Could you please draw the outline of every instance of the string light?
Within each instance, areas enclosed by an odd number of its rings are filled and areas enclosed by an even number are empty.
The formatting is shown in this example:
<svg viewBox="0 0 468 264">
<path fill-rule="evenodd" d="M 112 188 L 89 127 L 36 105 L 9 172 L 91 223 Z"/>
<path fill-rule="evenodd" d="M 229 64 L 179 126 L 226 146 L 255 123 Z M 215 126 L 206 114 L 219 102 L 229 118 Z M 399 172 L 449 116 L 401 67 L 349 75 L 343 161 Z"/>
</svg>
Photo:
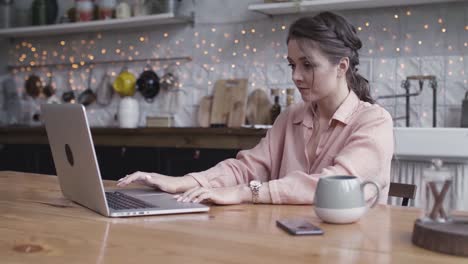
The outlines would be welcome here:
<svg viewBox="0 0 468 264">
<path fill-rule="evenodd" d="M 250 51 L 253 53 L 259 53 L 261 59 L 262 57 L 267 54 L 263 48 L 259 50 L 253 47 L 255 40 L 259 40 L 264 36 L 268 39 L 273 36 L 277 36 L 272 34 L 278 31 L 286 30 L 286 25 L 277 24 L 268 28 L 268 24 L 266 29 L 262 34 L 261 30 L 256 32 L 257 25 L 256 28 L 250 26 L 246 26 L 241 31 L 237 30 L 230 34 L 219 28 L 213 27 L 204 28 L 203 35 L 205 31 L 223 34 L 218 37 L 228 39 L 228 41 L 220 42 L 211 42 L 204 40 L 194 38 L 193 44 L 189 39 L 186 46 L 193 48 L 199 49 L 202 47 L 204 48 L 200 50 L 196 50 L 195 55 L 200 53 L 209 56 L 202 58 L 210 64 L 203 64 L 203 67 L 210 72 L 219 71 L 215 76 L 222 76 L 231 77 L 232 72 L 235 72 L 230 69 L 243 69 L 249 65 L 254 65 L 258 67 L 264 67 L 266 65 L 253 60 Z M 15 64 L 22 65 L 15 61 L 18 61 L 25 64 L 25 67 L 29 65 L 29 70 L 31 70 L 30 66 L 45 63 L 47 59 L 54 61 L 55 60 L 52 56 L 46 57 L 49 54 L 55 57 L 59 56 L 59 53 L 66 55 L 65 59 L 72 54 L 74 55 L 72 64 L 72 69 L 79 69 L 87 63 L 82 59 L 97 60 L 108 52 L 107 50 L 98 46 L 96 48 L 94 40 L 76 40 L 78 45 L 74 45 L 71 39 L 67 39 L 67 43 L 65 40 L 59 41 L 59 45 L 63 47 L 57 51 L 53 51 L 50 49 L 46 51 L 43 46 L 34 41 L 34 47 L 31 43 L 25 42 L 19 43 L 10 49 L 10 53 Z M 367 36 L 368 41 L 373 43 L 369 46 L 373 49 L 367 49 L 368 54 L 372 54 L 387 51 L 394 51 L 398 53 L 401 51 L 400 46 L 405 52 L 410 53 L 415 46 L 417 47 L 422 45 L 422 40 L 418 40 L 418 35 L 412 31 L 412 35 L 403 31 L 395 35 L 394 27 L 390 25 L 390 28 L 384 27 L 380 27 L 383 32 L 389 32 L 386 34 L 380 33 L 380 34 L 392 39 L 401 41 L 403 43 L 394 42 L 398 47 L 394 47 L 379 45 L 381 43 L 375 43 L 377 37 L 377 41 L 381 36 L 377 34 L 371 36 Z M 139 42 L 149 41 L 149 36 L 140 36 L 138 35 L 131 37 L 122 37 L 126 44 L 130 44 L 126 50 L 125 48 L 127 45 L 111 47 L 112 46 L 106 46 L 109 50 L 111 57 L 126 58 L 132 60 L 141 53 L 136 49 L 141 49 L 144 47 Z M 165 58 L 177 53 L 173 44 L 179 45 L 182 44 L 183 40 L 172 40 L 169 42 L 165 42 L 161 45 L 155 43 L 151 45 L 152 48 L 157 47 L 157 50 L 153 50 L 152 58 L 159 58 L 160 55 L 155 53 L 161 53 L 163 58 Z M 274 49 L 273 51 L 276 59 L 284 58 L 288 55 L 284 54 L 284 45 L 283 41 L 277 41 L 267 42 L 268 46 Z M 429 29 L 430 24 L 434 31 L 441 30 L 444 34 L 447 30 L 448 26 L 445 24 L 439 27 L 433 27 L 435 24 L 433 20 L 432 22 L 426 24 L 422 23 L 423 26 L 417 26 L 420 31 Z M 366 21 L 357 28 L 358 31 L 366 31 L 365 27 L 369 28 L 371 23 L 375 23 L 374 19 L 369 21 Z M 223 52 L 237 59 L 231 58 L 230 59 L 237 62 L 231 63 L 218 53 L 223 53 Z M 380 78 L 392 78 L 390 73 L 383 72 L 376 75 Z M 215 67 L 217 62 L 228 66 L 229 70 L 220 70 L 220 67 Z M 404 17 L 413 15 L 411 10 L 403 11 L 399 13 Z M 448 61 L 449 65 L 459 60 L 463 62 L 463 57 L 456 58 Z M 155 69 L 161 68 L 167 63 L 165 62 L 161 63 L 157 62 Z M 164 38 L 168 38 L 170 33 L 168 32 L 159 32 L 159 36 L 163 33 Z M 435 17 L 434 19 L 440 24 L 444 23 L 444 19 Z M 390 13 L 388 17 L 389 19 L 393 15 L 394 19 L 399 19 L 399 15 Z M 252 87 L 256 85 L 262 87 L 263 83 L 259 83 L 251 82 L 250 84 Z M 468 25 L 459 25 L 458 28 L 460 31 L 461 27 L 468 31 Z M 194 37 L 199 37 L 201 33 L 197 31 L 192 33 Z M 83 81 L 78 79 L 75 83 L 76 87 L 83 87 L 78 84 Z M 447 72 L 447 75 L 458 74 L 459 70 L 451 72 Z M 263 78 L 263 74 L 258 77 L 255 74 L 251 74 L 252 78 Z M 241 39 L 243 41 L 242 46 L 235 46 L 231 43 L 240 44 Z M 405 64 L 401 63 L 399 65 L 401 69 L 405 69 Z M 249 38 L 242 39 L 241 33 L 243 35 L 249 35 Z M 428 42 L 424 44 L 427 45 L 437 45 L 434 40 L 433 44 Z M 212 85 L 212 81 L 206 80 L 205 84 Z M 405 39 L 412 39 L 413 35 L 415 37 L 414 41 L 405 41 Z M 99 32 L 95 39 L 101 39 L 101 35 Z M 379 61 L 383 64 L 387 62 L 384 58 Z M 451 51 L 454 48 L 450 45 L 446 48 Z M 85 47 L 78 44 L 84 45 L 87 41 L 89 45 Z M 464 47 L 468 47 L 468 43 L 464 41 Z M 27 46 L 31 49 L 29 50 L 21 48 Z M 117 43 L 122 45 L 122 40 L 118 40 Z M 55 40 L 55 48 L 57 49 L 57 40 Z M 117 57 L 112 51 L 115 50 L 115 54 L 121 54 Z M 33 60 L 40 58 L 42 53 L 42 60 Z M 18 68 L 24 71 L 28 68 Z M 250 37 L 255 37 L 255 39 L 251 41 Z M 112 76 L 116 76 L 116 72 L 113 72 Z M 445 47 L 443 42 L 440 47 Z M 11 52 L 16 48 L 17 52 Z M 180 65 L 179 60 L 175 64 Z M 117 63 L 114 67 L 120 67 Z M 209 47 L 214 48 L 211 52 Z M 72 72 L 78 74 L 77 70 Z M 404 44 L 408 44 L 410 46 L 404 46 Z M 124 55 L 126 51 L 129 55 Z M 239 63 L 239 59 L 244 60 Z M 460 74 L 464 74 L 463 69 Z M 146 53 L 143 49 L 142 54 Z M 251 36 L 250 34 L 255 34 L 255 36 Z M 34 55 L 33 52 L 39 52 Z M 415 15 L 420 16 L 416 12 Z M 113 40 L 115 45 L 115 37 Z M 105 43 L 97 43 L 100 45 Z M 382 54 L 374 54 L 378 56 Z M 243 56 L 245 59 L 239 58 Z M 281 93 L 285 93 L 284 89 Z M 74 76 L 70 75 L 71 79 Z M 95 82 L 94 77 L 92 82 Z M 372 25 L 374 27 L 378 24 Z M 466 85 L 467 80 L 464 81 Z M 457 48 L 459 46 L 453 46 Z M 74 61 L 80 61 L 79 63 Z M 192 66 L 186 66 L 190 68 Z M 96 51 L 91 50 L 96 49 Z M 399 54 L 394 55 L 399 56 Z M 17 70 L 12 70 L 13 72 Z"/>
</svg>

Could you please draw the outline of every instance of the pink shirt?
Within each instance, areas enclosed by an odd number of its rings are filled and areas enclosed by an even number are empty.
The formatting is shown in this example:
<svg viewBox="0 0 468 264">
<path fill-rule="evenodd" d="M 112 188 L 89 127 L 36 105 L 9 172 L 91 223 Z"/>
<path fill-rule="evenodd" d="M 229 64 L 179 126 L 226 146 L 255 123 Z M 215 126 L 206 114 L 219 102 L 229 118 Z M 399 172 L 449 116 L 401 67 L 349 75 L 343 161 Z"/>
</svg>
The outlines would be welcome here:
<svg viewBox="0 0 468 264">
<path fill-rule="evenodd" d="M 306 103 L 301 103 L 291 106 L 279 115 L 273 126 L 254 148 L 247 150 L 240 151 L 235 159 L 228 159 L 205 171 L 190 174 L 204 187 L 224 187 L 244 184 L 255 179 L 269 185 L 270 194 L 273 204 L 313 204 L 315 189 L 320 177 L 335 175 L 352 175 L 360 177 L 363 181 L 368 179 L 377 182 L 381 188 L 380 203 L 386 203 L 388 195 L 391 162 L 393 154 L 393 123 L 390 114 L 383 108 L 375 104 L 370 104 L 360 100 L 354 92 L 350 93 L 334 114 L 329 124 L 329 128 L 321 135 L 314 160 L 309 159 L 306 148 L 310 138 L 314 136 L 313 131 L 313 116 L 310 108 Z M 365 199 L 371 199 L 375 194 L 371 185 L 366 190 Z"/>
</svg>

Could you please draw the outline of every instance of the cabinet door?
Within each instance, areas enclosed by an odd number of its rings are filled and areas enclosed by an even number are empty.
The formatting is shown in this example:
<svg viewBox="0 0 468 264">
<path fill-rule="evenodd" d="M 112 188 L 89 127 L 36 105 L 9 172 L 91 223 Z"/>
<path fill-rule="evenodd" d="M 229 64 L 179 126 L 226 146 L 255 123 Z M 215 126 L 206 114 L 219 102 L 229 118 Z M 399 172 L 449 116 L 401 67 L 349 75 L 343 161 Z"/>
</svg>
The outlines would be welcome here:
<svg viewBox="0 0 468 264">
<path fill-rule="evenodd" d="M 96 153 L 97 156 L 102 178 L 108 180 L 118 180 L 126 175 L 137 171 L 158 172 L 160 167 L 159 152 L 158 148 L 128 147 L 110 147 L 96 146 Z"/>
<path fill-rule="evenodd" d="M 38 159 L 37 146 L 33 145 L 13 144 L 9 144 L 5 145 L 1 145 L 0 152 L 0 170 L 7 170 L 25 172 L 39 173 L 38 168 Z"/>
<path fill-rule="evenodd" d="M 161 149 L 161 158 L 162 168 L 165 174 L 175 176 L 182 176 L 188 173 L 207 170 L 221 161 L 230 158 L 235 158 L 238 150 L 205 149 L 204 149 Z"/>
</svg>

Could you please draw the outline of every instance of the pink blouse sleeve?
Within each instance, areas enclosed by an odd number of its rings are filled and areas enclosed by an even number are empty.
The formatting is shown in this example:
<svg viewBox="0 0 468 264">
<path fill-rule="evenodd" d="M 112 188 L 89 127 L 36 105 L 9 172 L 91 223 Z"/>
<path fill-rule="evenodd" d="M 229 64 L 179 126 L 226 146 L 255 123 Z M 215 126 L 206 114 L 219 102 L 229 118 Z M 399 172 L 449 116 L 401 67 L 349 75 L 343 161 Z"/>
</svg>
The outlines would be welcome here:
<svg viewBox="0 0 468 264">
<path fill-rule="evenodd" d="M 269 181 L 271 173 L 272 156 L 271 149 L 272 144 L 282 144 L 276 140 L 284 133 L 285 122 L 286 124 L 289 111 L 285 110 L 280 114 L 272 127 L 267 132 L 266 136 L 252 149 L 240 151 L 235 158 L 227 159 L 219 163 L 213 167 L 205 171 L 187 174 L 195 178 L 200 185 L 204 187 L 224 187 L 233 186 L 248 182 L 254 179 L 264 182 Z M 276 142 L 270 142 L 274 139 Z"/>
</svg>

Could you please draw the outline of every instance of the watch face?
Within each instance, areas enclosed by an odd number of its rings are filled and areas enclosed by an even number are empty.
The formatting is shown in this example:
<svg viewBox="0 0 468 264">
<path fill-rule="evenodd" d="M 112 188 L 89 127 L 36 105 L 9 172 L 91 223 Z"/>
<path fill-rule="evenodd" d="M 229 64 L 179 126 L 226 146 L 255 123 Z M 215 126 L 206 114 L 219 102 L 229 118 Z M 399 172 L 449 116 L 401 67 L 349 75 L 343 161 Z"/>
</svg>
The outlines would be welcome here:
<svg viewBox="0 0 468 264">
<path fill-rule="evenodd" d="M 259 187 L 263 184 L 261 182 L 254 180 L 250 182 L 250 186 L 253 187 Z"/>
</svg>

